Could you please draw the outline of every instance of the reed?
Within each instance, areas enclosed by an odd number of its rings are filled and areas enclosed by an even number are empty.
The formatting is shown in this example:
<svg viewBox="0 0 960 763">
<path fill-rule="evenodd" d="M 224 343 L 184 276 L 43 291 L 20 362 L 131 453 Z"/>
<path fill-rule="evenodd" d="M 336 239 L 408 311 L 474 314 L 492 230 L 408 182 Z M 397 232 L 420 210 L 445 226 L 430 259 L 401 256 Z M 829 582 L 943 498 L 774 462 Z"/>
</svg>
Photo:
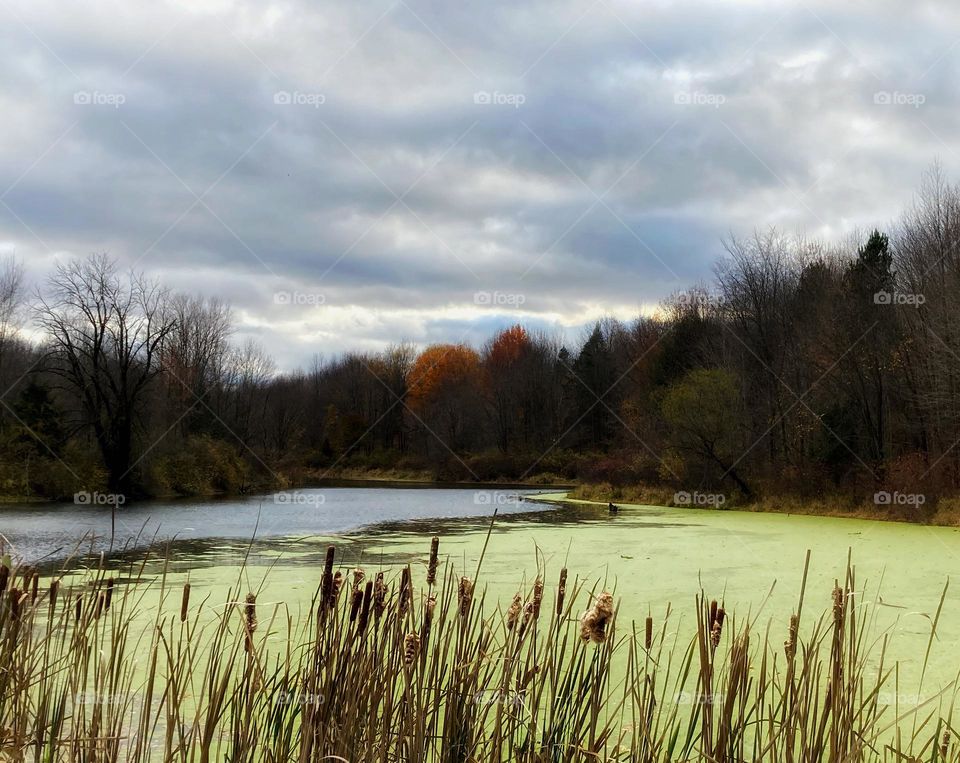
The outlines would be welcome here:
<svg viewBox="0 0 960 763">
<path fill-rule="evenodd" d="M 845 578 L 817 598 L 818 617 L 804 612 L 807 584 L 788 623 L 741 620 L 723 603 L 692 591 L 697 626 L 687 628 L 671 607 L 656 618 L 619 611 L 616 588 L 605 590 L 564 570 L 551 592 L 543 569 L 504 606 L 488 597 L 481 571 L 468 578 L 440 556 L 434 539 L 425 576 L 410 570 L 338 570 L 332 546 L 318 580 L 312 615 L 288 609 L 269 587 L 247 592 L 237 584 L 218 605 L 168 577 L 165 564 L 159 580 L 144 574 L 147 558 L 119 569 L 51 575 L 0 566 L 0 761 L 314 762 L 333 760 L 368 763 L 416 760 L 441 763 L 519 761 L 763 761 L 960 760 L 954 727 L 955 682 L 923 699 L 922 670 L 917 703 L 901 706 L 900 670 L 886 656 L 891 633 L 878 627 L 875 609 L 848 560 Z M 939 609 L 930 626 L 929 645 L 938 641 Z"/>
</svg>

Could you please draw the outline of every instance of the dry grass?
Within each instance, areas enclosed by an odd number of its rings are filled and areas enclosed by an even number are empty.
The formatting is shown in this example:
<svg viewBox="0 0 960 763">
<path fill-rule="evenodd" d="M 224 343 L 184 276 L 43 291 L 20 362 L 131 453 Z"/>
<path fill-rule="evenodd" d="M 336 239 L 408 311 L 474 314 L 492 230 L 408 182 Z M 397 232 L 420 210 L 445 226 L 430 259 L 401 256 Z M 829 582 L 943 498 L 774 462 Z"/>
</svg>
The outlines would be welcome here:
<svg viewBox="0 0 960 763">
<path fill-rule="evenodd" d="M 77 579 L 42 578 L 27 570 L 0 568 L 0 761 L 365 761 L 732 761 L 960 760 L 960 747 L 952 729 L 954 691 L 903 708 L 883 700 L 899 687 L 896 666 L 885 663 L 888 634 L 876 631 L 875 608 L 859 591 L 851 564 L 829 600 L 814 602 L 821 614 L 809 615 L 802 592 L 792 619 L 760 627 L 701 592 L 688 629 L 670 609 L 658 615 L 618 612 L 616 591 L 603 591 L 565 570 L 538 573 L 510 602 L 488 601 L 476 573 L 458 574 L 434 543 L 425 569 L 405 567 L 397 571 L 339 569 L 331 547 L 308 615 L 296 617 L 279 602 L 283 591 L 233 589 L 224 602 L 211 603 L 197 587 L 175 585 L 161 575 L 159 606 L 149 624 L 139 615 L 149 589 L 140 563 L 122 571 L 93 570 Z M 935 639 L 939 610 L 931 625 L 928 649 Z"/>
</svg>

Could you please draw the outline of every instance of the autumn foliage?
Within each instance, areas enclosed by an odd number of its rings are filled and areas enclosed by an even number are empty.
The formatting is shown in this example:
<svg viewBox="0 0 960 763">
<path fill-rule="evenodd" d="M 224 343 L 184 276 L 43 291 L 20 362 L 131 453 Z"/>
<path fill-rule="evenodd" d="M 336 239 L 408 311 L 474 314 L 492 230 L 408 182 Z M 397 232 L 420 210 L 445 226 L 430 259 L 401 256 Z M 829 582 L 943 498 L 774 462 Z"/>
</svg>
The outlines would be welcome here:
<svg viewBox="0 0 960 763">
<path fill-rule="evenodd" d="M 464 345 L 438 344 L 426 348 L 417 358 L 408 376 L 407 384 L 410 404 L 416 410 L 422 410 L 442 397 L 445 392 L 455 389 L 468 388 L 478 383 L 480 376 L 480 360 L 478 354 L 472 349 Z"/>
</svg>

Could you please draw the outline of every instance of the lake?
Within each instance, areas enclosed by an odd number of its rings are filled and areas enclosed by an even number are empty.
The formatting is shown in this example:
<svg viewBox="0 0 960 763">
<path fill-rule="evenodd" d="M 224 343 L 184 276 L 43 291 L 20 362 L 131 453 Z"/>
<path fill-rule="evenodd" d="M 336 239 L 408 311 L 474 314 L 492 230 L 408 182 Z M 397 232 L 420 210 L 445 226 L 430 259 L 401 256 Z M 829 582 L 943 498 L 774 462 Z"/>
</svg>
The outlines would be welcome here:
<svg viewBox="0 0 960 763">
<path fill-rule="evenodd" d="M 916 675 L 945 583 L 960 567 L 960 529 L 819 517 L 624 505 L 617 516 L 609 516 L 605 506 L 549 503 L 564 496 L 533 490 L 408 487 L 329 487 L 237 499 L 149 502 L 118 510 L 114 550 L 145 545 L 153 537 L 165 541 L 169 574 L 189 578 L 195 590 L 207 590 L 214 600 L 244 576 L 244 586 L 269 591 L 269 599 L 294 613 L 307 606 L 316 589 L 327 544 L 336 544 L 339 564 L 373 569 L 411 562 L 416 577 L 423 574 L 432 534 L 441 536 L 441 555 L 461 574 L 474 576 L 486 539 L 494 506 L 499 512 L 483 561 L 482 583 L 503 602 L 523 583 L 529 585 L 542 567 L 549 596 L 560 568 L 567 565 L 572 579 L 614 590 L 624 614 L 631 618 L 661 617 L 668 606 L 692 627 L 694 597 L 702 590 L 742 617 L 756 617 L 761 625 L 771 622 L 772 640 L 780 639 L 798 599 L 806 550 L 813 551 L 804 611 L 811 617 L 827 611 L 834 580 L 843 578 L 849 552 L 858 573 L 854 603 L 864 606 L 895 637 L 889 654 L 903 661 L 905 675 Z M 33 505 L 0 507 L 0 532 L 27 561 L 57 564 L 78 545 L 95 551 L 109 548 L 110 512 L 86 507 Z M 953 680 L 960 619 L 960 590 L 949 587 L 931 665 L 934 681 Z M 138 557 L 140 551 L 128 551 L 120 557 Z"/>
</svg>

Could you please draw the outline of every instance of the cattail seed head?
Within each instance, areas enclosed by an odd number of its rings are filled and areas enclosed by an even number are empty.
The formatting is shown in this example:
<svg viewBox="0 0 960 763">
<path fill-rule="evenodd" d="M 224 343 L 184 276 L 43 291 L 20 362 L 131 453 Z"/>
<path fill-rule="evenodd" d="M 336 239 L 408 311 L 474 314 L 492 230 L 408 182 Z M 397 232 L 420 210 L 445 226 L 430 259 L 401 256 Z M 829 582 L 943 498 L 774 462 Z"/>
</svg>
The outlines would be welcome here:
<svg viewBox="0 0 960 763">
<path fill-rule="evenodd" d="M 404 640 L 404 664 L 408 666 L 412 665 L 416 659 L 419 651 L 420 639 L 417 633 L 412 632 L 407 634 Z"/>
<path fill-rule="evenodd" d="M 543 596 L 543 581 L 539 576 L 535 581 L 533 588 L 532 602 L 533 608 L 533 615 L 535 618 L 539 618 L 540 614 Z"/>
<path fill-rule="evenodd" d="M 331 545 L 327 547 L 324 569 L 321 580 L 321 609 L 324 611 L 332 607 L 335 599 L 333 595 L 333 572 L 335 553 L 335 547 Z"/>
<path fill-rule="evenodd" d="M 49 603 L 51 612 L 55 611 L 56 609 L 57 600 L 59 588 L 59 580 L 54 580 L 50 582 L 49 593 Z"/>
<path fill-rule="evenodd" d="M 592 608 L 581 616 L 581 628 L 580 633 L 582 641 L 592 641 L 596 643 L 603 643 L 607 636 L 607 628 L 613 618 L 613 596 L 608 592 L 604 591 L 597 598 Z"/>
<path fill-rule="evenodd" d="M 352 593 L 351 607 L 349 617 L 349 622 L 351 623 L 355 622 L 363 603 L 364 593 L 358 587 Z"/>
<path fill-rule="evenodd" d="M 257 622 L 256 603 L 257 597 L 253 592 L 247 594 L 245 598 L 244 615 L 246 627 L 249 633 L 253 633 L 257 627 Z"/>
<path fill-rule="evenodd" d="M 78 622 L 81 620 L 82 610 L 82 596 L 78 595 L 76 598 L 75 607 L 75 621 Z"/>
<path fill-rule="evenodd" d="M 31 603 L 34 604 L 38 598 L 39 592 L 39 584 L 40 576 L 38 572 L 35 572 L 32 577 L 31 596 Z"/>
<path fill-rule="evenodd" d="M 437 601 L 436 596 L 430 595 L 425 602 L 424 619 L 426 625 L 430 625 L 433 619 Z"/>
<path fill-rule="evenodd" d="M 333 578 L 330 594 L 331 597 L 329 603 L 329 608 L 335 608 L 343 585 L 343 577 L 342 573 L 338 571 Z"/>
<path fill-rule="evenodd" d="M 516 625 L 523 606 L 522 598 L 519 592 L 514 595 L 512 603 L 508 609 L 507 614 L 507 626 L 508 630 L 513 630 Z"/>
<path fill-rule="evenodd" d="M 717 607 L 715 614 L 715 618 L 711 626 L 710 635 L 711 646 L 715 649 L 718 647 L 722 636 L 722 630 L 725 617 L 725 610 L 721 607 Z"/>
<path fill-rule="evenodd" d="M 473 599 L 474 591 L 474 584 L 472 580 L 466 577 L 461 577 L 458 590 L 458 598 L 460 615 L 465 618 L 469 611 Z"/>
<path fill-rule="evenodd" d="M 387 588 L 384 579 L 384 572 L 378 572 L 375 579 L 373 595 L 374 609 L 375 616 L 378 620 L 382 615 L 386 608 Z"/>
<path fill-rule="evenodd" d="M 365 573 L 363 569 L 359 568 L 355 568 L 352 573 L 353 577 L 353 591 L 358 591 L 365 577 Z"/>
<path fill-rule="evenodd" d="M 9 606 L 12 620 L 16 621 L 20 618 L 21 603 L 23 595 L 21 593 L 17 588 L 13 587 L 12 586 L 8 594 L 9 600 Z"/>
<path fill-rule="evenodd" d="M 97 595 L 95 610 L 94 613 L 94 619 L 99 619 L 103 611 L 104 606 L 105 602 L 105 596 L 102 592 Z"/>
<path fill-rule="evenodd" d="M 105 607 L 106 611 L 110 611 L 112 600 L 115 582 L 113 577 L 107 579 L 107 584 L 105 602 Z"/>
<path fill-rule="evenodd" d="M 191 587 L 189 582 L 184 584 L 182 594 L 180 614 L 180 621 L 185 622 L 187 618 L 190 596 Z"/>
<path fill-rule="evenodd" d="M 940 754 L 940 759 L 945 761 L 948 760 L 949 745 L 951 738 L 950 729 L 945 729 L 942 736 L 939 750 Z"/>
<path fill-rule="evenodd" d="M 843 622 L 844 616 L 844 592 L 836 583 L 832 593 L 833 605 L 833 614 L 835 625 L 839 626 Z"/>
<path fill-rule="evenodd" d="M 398 610 L 401 618 L 405 616 L 409 609 L 412 600 L 411 577 L 410 566 L 405 566 L 401 573 L 401 579 L 399 593 Z"/>
<path fill-rule="evenodd" d="M 568 573 L 567 568 L 562 568 L 559 575 L 556 605 L 556 613 L 558 617 L 563 615 L 564 609 L 564 603 L 566 590 L 567 576 Z"/>
<path fill-rule="evenodd" d="M 436 581 L 438 562 L 438 552 L 440 540 L 438 536 L 433 536 L 431 543 L 431 549 L 427 573 L 427 585 L 434 585 Z"/>
<path fill-rule="evenodd" d="M 645 623 L 645 648 L 648 652 L 652 648 L 653 638 L 653 617 L 647 616 Z"/>
<path fill-rule="evenodd" d="M 360 632 L 365 631 L 369 618 L 370 607 L 373 597 L 374 581 L 368 581 L 363 592 L 363 599 L 358 625 Z"/>
<path fill-rule="evenodd" d="M 520 625 L 519 632 L 519 636 L 522 637 L 529 624 L 534 617 L 534 605 L 532 601 L 525 603 L 523 610 L 523 618 Z"/>
<path fill-rule="evenodd" d="M 785 652 L 787 659 L 792 660 L 796 653 L 798 626 L 798 616 L 795 614 L 791 616 L 788 632 L 788 636 L 784 643 Z"/>
<path fill-rule="evenodd" d="M 0 592 L 5 591 L 7 586 L 10 574 L 10 568 L 5 564 L 0 564 Z"/>
</svg>

